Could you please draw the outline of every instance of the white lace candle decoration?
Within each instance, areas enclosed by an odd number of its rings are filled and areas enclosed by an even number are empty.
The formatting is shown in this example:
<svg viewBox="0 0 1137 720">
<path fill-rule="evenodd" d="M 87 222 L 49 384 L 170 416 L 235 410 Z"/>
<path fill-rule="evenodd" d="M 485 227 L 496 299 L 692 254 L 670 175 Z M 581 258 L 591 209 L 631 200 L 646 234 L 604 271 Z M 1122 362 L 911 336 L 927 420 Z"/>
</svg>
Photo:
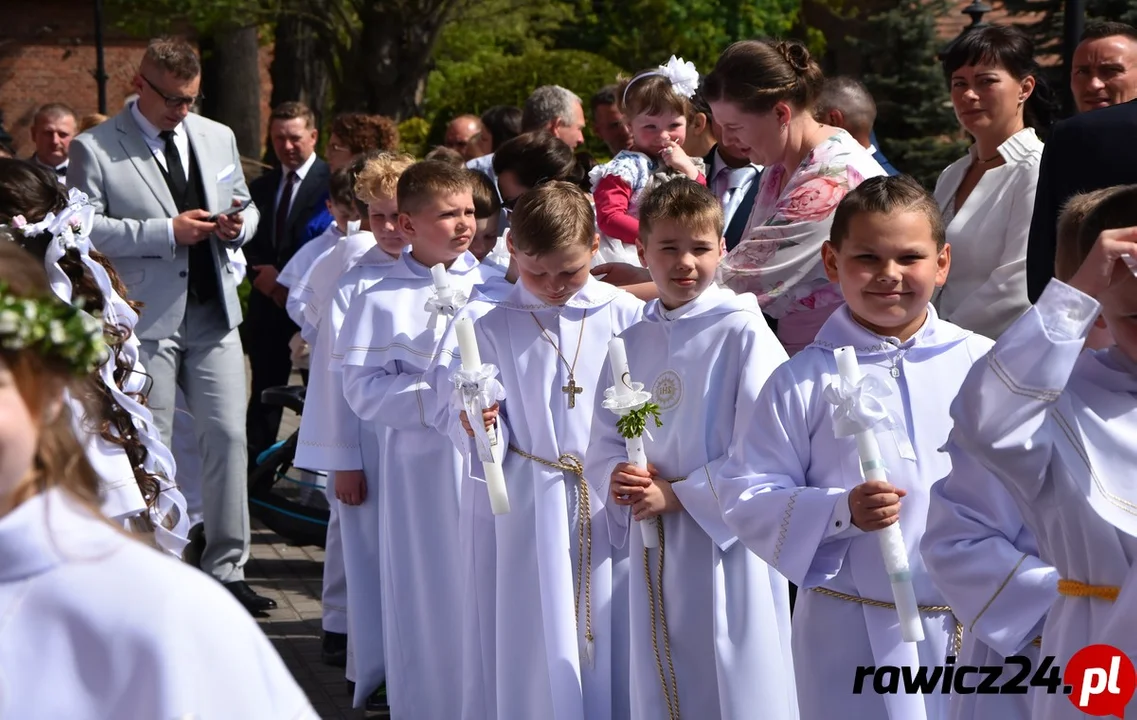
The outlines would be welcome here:
<svg viewBox="0 0 1137 720">
<path fill-rule="evenodd" d="M 503 388 L 496 379 L 497 370 L 495 366 L 482 364 L 474 330 L 473 321 L 468 318 L 461 318 L 454 324 L 461 356 L 461 369 L 452 376 L 455 387 L 454 404 L 465 410 L 474 434 L 478 455 L 483 464 L 486 482 L 493 514 L 500 515 L 510 512 L 510 506 L 502 466 L 501 436 L 496 421 L 493 428 L 487 429 L 481 420 L 483 411 L 504 398 Z"/>
<path fill-rule="evenodd" d="M 840 379 L 840 387 L 830 386 L 825 389 L 826 399 L 836 406 L 834 425 L 837 437 L 855 436 L 862 474 L 866 481 L 887 481 L 887 476 L 873 427 L 888 415 L 877 396 L 889 394 L 890 390 L 875 378 L 862 376 L 854 348 L 847 345 L 834 351 Z M 891 584 L 894 601 L 898 613 L 902 637 L 905 642 L 918 642 L 924 640 L 924 632 L 912 583 L 907 553 L 899 521 L 877 532 L 885 567 Z"/>
<path fill-rule="evenodd" d="M 632 382 L 629 369 L 624 342 L 621 338 L 613 338 L 609 344 L 609 356 L 614 386 L 605 390 L 605 399 L 602 407 L 615 413 L 622 418 L 634 412 L 642 410 L 651 401 L 651 393 L 643 390 L 643 384 Z M 642 434 L 637 433 L 629 435 L 622 432 L 624 437 L 629 460 L 632 465 L 646 469 L 648 465 Z M 645 548 L 658 548 L 658 518 L 650 518 L 639 523 Z"/>
<path fill-rule="evenodd" d="M 433 328 L 437 333 L 445 329 L 445 325 L 438 322 L 442 317 L 453 318 L 466 303 L 468 299 L 465 293 L 453 289 L 445 266 L 440 263 L 431 267 L 430 271 L 434 288 L 434 292 L 431 298 L 427 300 L 424 309 L 431 314 L 428 320 L 428 328 Z"/>
</svg>

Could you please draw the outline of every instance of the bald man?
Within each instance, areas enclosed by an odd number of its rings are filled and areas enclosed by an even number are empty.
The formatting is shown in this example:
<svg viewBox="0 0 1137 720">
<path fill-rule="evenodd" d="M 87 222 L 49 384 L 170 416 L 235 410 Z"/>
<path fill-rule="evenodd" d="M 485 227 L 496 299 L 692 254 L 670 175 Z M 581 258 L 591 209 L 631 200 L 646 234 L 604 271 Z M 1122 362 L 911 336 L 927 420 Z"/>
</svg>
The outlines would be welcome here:
<svg viewBox="0 0 1137 720">
<path fill-rule="evenodd" d="M 458 152 L 468 161 L 488 154 L 491 150 L 492 139 L 486 131 L 480 118 L 472 115 L 463 115 L 453 119 L 447 126 L 444 145 Z"/>
<path fill-rule="evenodd" d="M 835 76 L 826 79 L 814 111 L 815 119 L 819 122 L 844 129 L 860 144 L 868 150 L 889 175 L 897 175 L 898 172 L 876 146 L 873 128 L 877 113 L 875 102 L 865 86 L 855 79 L 844 76 Z"/>
</svg>

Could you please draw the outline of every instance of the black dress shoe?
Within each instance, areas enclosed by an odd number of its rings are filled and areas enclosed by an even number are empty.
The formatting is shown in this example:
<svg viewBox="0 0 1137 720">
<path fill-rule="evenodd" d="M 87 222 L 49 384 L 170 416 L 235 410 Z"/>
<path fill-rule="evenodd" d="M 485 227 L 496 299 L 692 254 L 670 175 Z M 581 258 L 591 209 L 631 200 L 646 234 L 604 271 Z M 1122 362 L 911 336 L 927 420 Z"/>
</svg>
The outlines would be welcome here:
<svg viewBox="0 0 1137 720">
<path fill-rule="evenodd" d="M 204 533 L 204 527 L 202 523 L 196 523 L 187 533 L 188 544 L 183 552 L 183 560 L 193 567 L 200 569 L 200 564 L 206 543 Z"/>
<path fill-rule="evenodd" d="M 277 603 L 272 599 L 257 594 L 244 580 L 223 583 L 224 587 L 251 613 L 264 612 L 277 607 Z"/>
<path fill-rule="evenodd" d="M 322 643 L 322 661 L 329 666 L 338 667 L 346 667 L 347 655 L 347 635 L 328 631 L 325 631 Z"/>
</svg>

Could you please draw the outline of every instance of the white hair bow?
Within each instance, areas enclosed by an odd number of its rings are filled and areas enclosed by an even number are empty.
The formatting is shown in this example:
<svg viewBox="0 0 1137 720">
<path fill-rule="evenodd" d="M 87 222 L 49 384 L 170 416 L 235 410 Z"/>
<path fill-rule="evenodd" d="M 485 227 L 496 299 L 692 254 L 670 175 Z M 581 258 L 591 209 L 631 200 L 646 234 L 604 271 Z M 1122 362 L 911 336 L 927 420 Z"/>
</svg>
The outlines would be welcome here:
<svg viewBox="0 0 1137 720">
<path fill-rule="evenodd" d="M 667 63 L 659 67 L 659 73 L 669 80 L 675 92 L 689 99 L 695 95 L 699 85 L 699 74 L 694 63 L 672 55 Z"/>
</svg>

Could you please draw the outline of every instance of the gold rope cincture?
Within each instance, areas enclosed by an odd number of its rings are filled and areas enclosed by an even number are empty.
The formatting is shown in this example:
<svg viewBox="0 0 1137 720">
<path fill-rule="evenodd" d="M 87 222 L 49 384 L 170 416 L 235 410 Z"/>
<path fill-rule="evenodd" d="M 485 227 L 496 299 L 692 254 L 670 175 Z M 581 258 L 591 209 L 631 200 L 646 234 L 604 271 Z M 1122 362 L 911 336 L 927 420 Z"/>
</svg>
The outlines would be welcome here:
<svg viewBox="0 0 1137 720">
<path fill-rule="evenodd" d="M 854 602 L 872 607 L 896 610 L 896 605 L 892 603 L 864 598 L 821 587 L 815 587 L 810 589 L 820 594 L 837 599 Z M 942 605 L 919 605 L 918 611 L 931 614 L 940 614 L 947 613 L 952 614 L 955 624 L 955 629 L 953 635 L 953 654 L 958 655 L 962 646 L 963 638 L 963 626 L 955 616 L 950 606 Z"/>
<path fill-rule="evenodd" d="M 659 516 L 656 523 L 659 541 L 657 575 L 657 582 L 653 585 L 650 568 L 649 549 L 645 546 L 643 554 L 645 577 L 648 594 L 652 643 L 659 677 L 667 705 L 669 720 L 679 720 L 679 701 L 676 676 L 673 665 L 669 641 L 669 636 L 663 599 L 664 537 L 663 519 Z M 665 675 L 657 637 L 657 622 L 662 626 L 664 651 L 667 663 L 670 683 Z"/>
<path fill-rule="evenodd" d="M 1057 588 L 1060 595 L 1071 597 L 1080 597 L 1097 599 L 1115 602 L 1120 592 L 1120 588 L 1116 586 L 1091 585 L 1077 581 L 1063 579 L 1059 579 Z"/>
<path fill-rule="evenodd" d="M 561 454 L 556 462 L 546 460 L 523 451 L 510 444 L 509 450 L 524 458 L 545 466 L 575 475 L 578 479 L 579 510 L 578 527 L 578 565 L 579 571 L 575 580 L 575 597 L 574 614 L 578 634 L 579 632 L 579 614 L 582 579 L 585 602 L 585 629 L 586 651 L 594 646 L 591 621 L 591 549 L 592 541 L 590 503 L 587 485 L 583 477 L 584 467 L 580 459 L 571 453 Z"/>
</svg>

